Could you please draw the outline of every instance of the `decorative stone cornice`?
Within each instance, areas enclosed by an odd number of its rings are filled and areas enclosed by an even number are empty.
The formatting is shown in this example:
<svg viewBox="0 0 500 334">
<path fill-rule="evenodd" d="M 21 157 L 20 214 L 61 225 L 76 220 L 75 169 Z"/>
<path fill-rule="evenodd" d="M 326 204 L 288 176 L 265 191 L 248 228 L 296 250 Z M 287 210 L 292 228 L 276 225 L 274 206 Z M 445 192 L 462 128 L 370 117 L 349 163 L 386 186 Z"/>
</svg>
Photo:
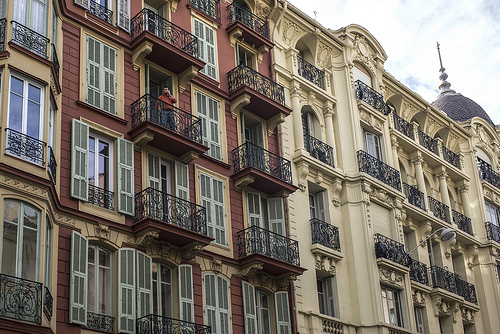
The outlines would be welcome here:
<svg viewBox="0 0 500 334">
<path fill-rule="evenodd" d="M 413 289 L 412 287 L 412 298 L 414 305 L 421 307 L 425 307 L 426 303 L 425 298 L 425 292 L 417 289 Z"/>
<path fill-rule="evenodd" d="M 403 289 L 404 288 L 404 284 L 403 275 L 399 274 L 392 270 L 389 270 L 382 268 L 379 267 L 379 272 L 380 282 L 384 284 L 386 284 L 399 289 Z"/>
</svg>

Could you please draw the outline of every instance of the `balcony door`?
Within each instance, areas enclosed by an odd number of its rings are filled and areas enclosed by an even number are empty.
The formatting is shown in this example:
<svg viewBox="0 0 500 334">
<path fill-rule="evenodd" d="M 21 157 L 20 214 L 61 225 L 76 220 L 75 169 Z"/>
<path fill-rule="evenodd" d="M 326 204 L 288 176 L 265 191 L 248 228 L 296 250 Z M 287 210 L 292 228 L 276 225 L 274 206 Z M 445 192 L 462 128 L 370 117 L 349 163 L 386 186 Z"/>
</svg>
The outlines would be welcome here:
<svg viewBox="0 0 500 334">
<path fill-rule="evenodd" d="M 175 96 L 173 89 L 173 81 L 171 76 L 162 73 L 158 71 L 146 64 L 146 68 L 145 72 L 146 76 L 146 93 L 151 95 L 152 97 L 157 98 L 161 95 L 165 86 L 169 87 L 171 94 Z"/>
<path fill-rule="evenodd" d="M 15 21 L 43 36 L 46 36 L 46 26 L 47 16 L 46 12 L 47 8 L 47 0 L 14 0 L 14 21 Z"/>
<path fill-rule="evenodd" d="M 263 171 L 267 172 L 265 155 L 264 148 L 263 128 L 262 123 L 248 117 L 244 116 L 242 119 L 242 125 L 243 133 L 242 138 L 244 143 L 251 143 L 247 145 L 248 153 L 249 165 L 253 167 L 257 168 Z"/>
<path fill-rule="evenodd" d="M 166 222 L 171 222 L 171 201 L 169 195 L 171 191 L 171 182 L 170 163 L 156 155 L 149 152 L 147 161 L 148 165 L 148 187 L 152 188 L 157 191 L 151 193 L 149 209 L 155 218 Z"/>
</svg>

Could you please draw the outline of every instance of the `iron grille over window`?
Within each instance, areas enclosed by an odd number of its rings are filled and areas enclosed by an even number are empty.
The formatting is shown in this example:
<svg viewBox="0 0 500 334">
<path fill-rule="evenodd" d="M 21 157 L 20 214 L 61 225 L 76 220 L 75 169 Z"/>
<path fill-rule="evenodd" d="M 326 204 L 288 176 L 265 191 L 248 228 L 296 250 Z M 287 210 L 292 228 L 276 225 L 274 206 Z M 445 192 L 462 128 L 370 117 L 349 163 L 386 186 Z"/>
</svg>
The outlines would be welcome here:
<svg viewBox="0 0 500 334">
<path fill-rule="evenodd" d="M 479 172 L 481 180 L 487 181 L 487 182 L 500 189 L 500 175 L 493 170 L 490 164 L 479 158 L 478 157 L 478 162 Z"/>
<path fill-rule="evenodd" d="M 473 303 L 477 304 L 477 299 L 476 295 L 475 286 L 462 279 L 460 276 L 444 269 L 433 265 L 430 269 L 430 273 L 432 280 L 432 288 L 441 288 L 445 290 L 461 296 L 467 301 Z"/>
<path fill-rule="evenodd" d="M 497 242 L 500 243 L 500 228 L 496 225 L 493 224 L 489 222 L 486 222 L 485 225 L 486 230 L 487 234 L 488 240 L 492 240 Z"/>
<path fill-rule="evenodd" d="M 449 222 L 450 222 L 449 211 L 449 207 L 443 203 L 437 200 L 430 196 L 428 196 L 429 203 L 431 211 L 433 212 L 434 216 L 444 221 Z"/>
<path fill-rule="evenodd" d="M 393 111 L 393 116 L 395 129 L 411 139 L 414 139 L 414 128 L 413 124 L 410 123 L 405 120 L 394 112 Z"/>
<path fill-rule="evenodd" d="M 310 153 L 311 156 L 333 167 L 334 167 L 333 148 L 327 144 L 310 135 L 306 134 L 304 136 L 304 142 L 306 150 Z"/>
<path fill-rule="evenodd" d="M 91 329 L 108 332 L 113 332 L 114 330 L 114 322 L 115 318 L 111 316 L 100 314 L 95 313 L 91 312 L 87 312 L 87 323 L 85 327 Z"/>
<path fill-rule="evenodd" d="M 438 150 L 438 144 L 437 140 L 424 133 L 423 131 L 419 130 L 418 131 L 420 144 L 426 148 L 428 150 L 437 155 L 439 155 Z"/>
<path fill-rule="evenodd" d="M 97 17 L 110 24 L 112 24 L 113 12 L 107 8 L 92 0 L 90 0 L 90 6 L 88 12 L 93 15 Z"/>
<path fill-rule="evenodd" d="M 20 132 L 7 128 L 7 141 L 6 152 L 37 164 L 42 166 L 45 165 L 44 154 L 46 143 L 42 141 L 24 134 Z"/>
<path fill-rule="evenodd" d="M 404 245 L 383 235 L 379 234 L 375 234 L 375 253 L 377 258 L 385 258 L 401 265 L 409 267 L 412 261 L 412 260 L 406 252 L 404 248 Z"/>
<path fill-rule="evenodd" d="M 413 186 L 403 182 L 404 187 L 404 191 L 409 203 L 423 210 L 425 210 L 425 208 L 424 193 L 418 190 L 417 186 Z"/>
<path fill-rule="evenodd" d="M 2 274 L 0 274 L 0 317 L 32 323 L 39 325 L 41 324 L 42 296 L 42 284 L 40 283 L 11 276 Z"/>
<path fill-rule="evenodd" d="M 211 327 L 206 325 L 202 325 L 194 323 L 166 317 L 157 315 L 151 314 L 137 319 L 137 334 L 164 333 L 181 333 L 212 334 Z"/>
<path fill-rule="evenodd" d="M 426 265 L 416 260 L 412 259 L 412 261 L 410 265 L 410 279 L 417 282 L 425 285 L 429 285 L 428 270 Z"/>
<path fill-rule="evenodd" d="M 89 184 L 88 189 L 88 202 L 95 205 L 111 210 L 114 210 L 114 192 L 100 188 Z"/>
<path fill-rule="evenodd" d="M 473 236 L 472 232 L 471 223 L 471 218 L 468 217 L 454 210 L 452 210 L 453 222 L 457 225 L 459 229 Z"/>
<path fill-rule="evenodd" d="M 445 161 L 449 162 L 451 164 L 459 169 L 461 169 L 460 162 L 460 156 L 447 148 L 448 147 L 442 146 L 443 157 Z"/>
</svg>

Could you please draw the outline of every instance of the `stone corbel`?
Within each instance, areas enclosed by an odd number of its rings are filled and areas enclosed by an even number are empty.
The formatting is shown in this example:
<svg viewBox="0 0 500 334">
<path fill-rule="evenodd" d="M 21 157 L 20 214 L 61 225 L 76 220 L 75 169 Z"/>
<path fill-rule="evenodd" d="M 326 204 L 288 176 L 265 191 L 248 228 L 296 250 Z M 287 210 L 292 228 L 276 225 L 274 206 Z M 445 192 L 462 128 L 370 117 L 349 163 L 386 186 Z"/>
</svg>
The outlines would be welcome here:
<svg viewBox="0 0 500 334">
<path fill-rule="evenodd" d="M 432 226 L 428 221 L 426 224 L 422 224 L 419 228 L 419 233 L 421 237 L 420 240 L 420 242 L 422 242 L 430 236 L 432 231 Z M 421 245 L 425 247 L 428 245 L 425 243 Z"/>
<path fill-rule="evenodd" d="M 236 41 L 242 37 L 242 29 L 238 27 L 234 29 L 229 33 L 230 45 L 230 46 L 234 48 L 236 44 Z"/>
<path fill-rule="evenodd" d="M 436 296 L 432 298 L 432 303 L 434 310 L 434 316 L 437 317 L 443 316 L 447 316 L 451 315 L 451 303 L 438 296 Z"/>
<path fill-rule="evenodd" d="M 456 244 L 457 240 L 455 239 L 452 240 L 447 242 L 443 242 L 444 247 L 445 249 L 445 253 L 444 253 L 447 259 L 450 259 L 452 256 L 452 252 L 451 254 L 452 247 Z"/>
<path fill-rule="evenodd" d="M 458 320 L 457 317 L 458 312 L 460 312 L 460 309 L 459 304 L 460 303 L 456 302 L 452 304 L 452 315 L 453 323 L 457 323 Z"/>
<path fill-rule="evenodd" d="M 332 193 L 332 202 L 335 207 L 339 207 L 340 205 L 340 195 L 342 188 L 342 180 L 338 178 L 336 178 L 333 182 L 331 187 Z"/>
<path fill-rule="evenodd" d="M 302 161 L 298 163 L 297 162 L 296 167 L 297 167 L 299 184 L 298 183 L 299 189 L 303 192 L 305 192 L 306 188 L 307 181 L 307 177 L 309 174 L 309 166 L 306 162 Z"/>
<path fill-rule="evenodd" d="M 236 180 L 235 181 L 235 186 L 238 191 L 240 191 L 246 187 L 250 184 L 254 182 L 255 178 L 255 177 L 248 175 L 245 176 L 240 178 Z"/>
<path fill-rule="evenodd" d="M 278 114 L 271 118 L 267 120 L 267 133 L 269 137 L 271 137 L 274 131 L 277 126 L 285 121 L 285 115 L 281 113 L 278 113 Z"/>
<path fill-rule="evenodd" d="M 176 12 L 178 5 L 178 3 L 182 0 L 170 0 L 171 6 L 171 10 L 174 14 Z"/>
<path fill-rule="evenodd" d="M 421 307 L 425 307 L 426 302 L 425 301 L 425 293 L 422 291 L 416 289 L 412 289 L 412 297 L 414 305 Z"/>
<path fill-rule="evenodd" d="M 159 237 L 159 232 L 156 230 L 151 230 L 137 236 L 133 242 L 132 243 L 139 247 L 144 247 L 142 248 L 149 246 L 153 241 Z"/>
<path fill-rule="evenodd" d="M 475 313 L 473 310 L 463 307 L 461 309 L 462 322 L 463 320 L 464 324 L 473 324 L 475 321 Z"/>
<path fill-rule="evenodd" d="M 185 164 L 189 164 L 193 161 L 197 159 L 199 157 L 199 153 L 192 151 L 190 151 L 184 154 L 179 158 L 180 162 L 184 163 Z"/>
<path fill-rule="evenodd" d="M 143 132 L 139 135 L 135 137 L 134 138 L 134 148 L 139 151 L 141 150 L 141 148 L 154 139 L 154 134 L 148 131 L 144 131 L 146 132 Z"/>
<path fill-rule="evenodd" d="M 152 52 L 153 45 L 154 44 L 148 41 L 144 41 L 140 46 L 136 48 L 132 56 L 132 64 L 134 71 L 138 71 L 140 69 L 140 65 L 148 54 Z"/>
<path fill-rule="evenodd" d="M 403 276 L 397 273 L 393 270 L 388 270 L 379 267 L 379 272 L 380 282 L 391 286 L 396 288 L 403 289 L 404 285 Z"/>
<path fill-rule="evenodd" d="M 297 276 L 292 274 L 287 274 L 278 278 L 277 279 L 277 287 L 280 289 L 287 289 L 290 284 L 297 279 Z"/>
<path fill-rule="evenodd" d="M 192 65 L 178 75 L 179 91 L 182 94 L 185 90 L 186 87 L 190 81 L 192 79 L 197 76 L 198 72 L 198 69 L 194 66 Z"/>
<path fill-rule="evenodd" d="M 474 267 L 474 263 L 473 265 L 474 260 L 478 257 L 478 249 L 477 245 L 472 245 L 467 249 L 465 253 L 467 261 L 468 268 L 471 269 Z"/>
<path fill-rule="evenodd" d="M 219 259 L 213 258 L 210 260 L 211 270 L 215 273 L 220 273 L 222 270 L 222 261 Z"/>
<path fill-rule="evenodd" d="M 101 240 L 101 241 L 105 241 L 109 240 L 110 236 L 109 226 L 108 225 L 100 224 L 97 226 L 95 226 L 95 236 Z"/>
<path fill-rule="evenodd" d="M 235 99 L 231 104 L 231 118 L 236 120 L 238 116 L 243 108 L 250 103 L 251 98 L 249 94 L 244 94 Z"/>
<path fill-rule="evenodd" d="M 258 272 L 260 272 L 263 268 L 263 263 L 259 262 L 254 262 L 242 268 L 241 269 L 238 273 L 238 275 L 240 275 L 244 277 L 249 277 L 254 275 Z"/>
<path fill-rule="evenodd" d="M 266 45 L 262 45 L 261 47 L 257 49 L 257 60 L 260 65 L 263 61 L 264 55 L 270 51 L 269 47 Z"/>
<path fill-rule="evenodd" d="M 197 253 L 203 249 L 203 245 L 195 243 L 194 243 L 187 246 L 182 249 L 182 259 L 188 261 L 193 261 L 195 258 Z"/>
</svg>

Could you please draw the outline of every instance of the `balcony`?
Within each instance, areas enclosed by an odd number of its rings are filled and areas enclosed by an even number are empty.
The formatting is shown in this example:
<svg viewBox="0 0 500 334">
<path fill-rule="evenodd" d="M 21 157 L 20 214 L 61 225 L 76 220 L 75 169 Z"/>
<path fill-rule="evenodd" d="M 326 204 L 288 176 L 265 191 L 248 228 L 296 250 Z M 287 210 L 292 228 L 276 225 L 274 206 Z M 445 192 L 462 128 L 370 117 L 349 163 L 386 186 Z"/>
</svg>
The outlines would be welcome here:
<svg viewBox="0 0 500 334">
<path fill-rule="evenodd" d="M 444 160 L 448 162 L 452 165 L 459 169 L 461 169 L 460 160 L 460 156 L 447 148 L 448 147 L 442 146 L 442 152 Z"/>
<path fill-rule="evenodd" d="M 284 87 L 252 69 L 242 64 L 227 73 L 229 94 L 230 100 L 233 101 L 238 98 L 247 94 L 251 99 L 250 103 L 245 106 L 245 109 L 266 120 L 272 118 L 281 114 L 285 116 L 289 115 L 291 111 L 285 104 L 285 100 Z"/>
<path fill-rule="evenodd" d="M 491 166 L 491 165 L 479 158 L 478 159 L 478 165 L 479 169 L 480 179 L 485 181 L 489 183 L 499 189 L 500 189 L 500 174 L 496 173 Z"/>
<path fill-rule="evenodd" d="M 46 287 L 44 287 L 44 308 L 48 315 L 51 317 L 53 313 L 53 298 L 51 294 L 49 289 Z"/>
<path fill-rule="evenodd" d="M 337 227 L 315 218 L 310 220 L 311 223 L 312 241 L 313 244 L 319 244 L 339 252 L 341 251 L 340 244 L 339 232 Z"/>
<path fill-rule="evenodd" d="M 97 17 L 102 20 L 110 24 L 112 24 L 113 15 L 113 11 L 92 0 L 90 0 L 90 5 L 88 10 L 89 14 L 90 14 Z"/>
<path fill-rule="evenodd" d="M 59 62 L 57 54 L 55 45 L 53 44 L 51 44 L 51 50 L 52 54 L 51 59 L 53 65 L 57 78 L 59 78 L 60 63 Z"/>
<path fill-rule="evenodd" d="M 388 165 L 376 158 L 361 150 L 357 152 L 358 162 L 360 172 L 366 173 L 399 191 L 401 191 L 401 184 L 400 175 L 399 171 Z"/>
<path fill-rule="evenodd" d="M 404 248 L 404 245 L 380 234 L 375 234 L 375 250 L 376 258 L 384 258 L 403 266 L 409 267 L 412 261 L 412 260 L 406 252 Z"/>
<path fill-rule="evenodd" d="M 40 56 L 40 57 L 47 58 L 49 39 L 42 35 L 15 21 L 12 21 L 12 42 Z M 3 29 L 5 30 L 5 26 Z"/>
<path fill-rule="evenodd" d="M 5 51 L 5 45 L 6 27 L 7 22 L 6 18 L 2 18 L 1 20 L 0 18 L 0 52 Z"/>
<path fill-rule="evenodd" d="M 383 101 L 383 96 L 361 81 L 357 79 L 355 82 L 356 98 L 358 101 L 362 101 L 368 104 L 385 115 L 389 115 L 391 112 L 391 108 Z"/>
<path fill-rule="evenodd" d="M 156 63 L 177 74 L 178 74 L 193 67 L 199 70 L 206 64 L 199 58 L 198 39 L 194 35 L 161 17 L 149 9 L 145 8 L 132 18 L 130 27 L 131 31 L 131 47 L 136 57 L 144 57 Z"/>
<path fill-rule="evenodd" d="M 325 72 L 317 68 L 299 56 L 297 56 L 298 64 L 298 74 L 315 85 L 322 89 L 325 89 Z"/>
<path fill-rule="evenodd" d="M 418 208 L 422 210 L 425 210 L 425 208 L 424 193 L 418 190 L 417 185 L 413 186 L 403 182 L 404 190 L 404 191 L 409 203 Z"/>
<path fill-rule="evenodd" d="M 42 320 L 42 284 L 40 283 L 11 276 L 3 274 L 0 274 L 0 317 L 40 325 Z"/>
<path fill-rule="evenodd" d="M 290 273 L 299 275 L 303 273 L 304 269 L 300 267 L 299 251 L 298 242 L 296 241 L 257 226 L 253 226 L 244 230 L 237 232 L 238 252 L 241 266 L 257 261 L 263 263 L 263 271 L 273 276 L 279 276 Z"/>
<path fill-rule="evenodd" d="M 56 182 L 57 172 L 57 164 L 53 151 L 52 147 L 48 146 L 49 150 L 48 149 L 49 155 L 48 170 L 51 177 L 54 183 Z"/>
<path fill-rule="evenodd" d="M 459 229 L 471 235 L 473 235 L 472 231 L 471 222 L 471 218 L 468 217 L 454 210 L 452 210 L 452 214 L 453 222 L 456 224 Z"/>
<path fill-rule="evenodd" d="M 269 39 L 269 28 L 267 22 L 255 15 L 245 7 L 236 2 L 234 2 L 227 6 L 228 13 L 229 24 L 226 30 L 230 36 L 235 35 L 243 38 L 244 40 L 258 49 L 262 47 L 272 48 L 274 45 Z"/>
<path fill-rule="evenodd" d="M 101 188 L 94 186 L 89 184 L 88 191 L 88 203 L 110 210 L 114 210 L 114 192 Z"/>
<path fill-rule="evenodd" d="M 413 124 L 409 123 L 399 116 L 394 112 L 393 113 L 394 125 L 395 129 L 414 141 L 414 128 Z"/>
<path fill-rule="evenodd" d="M 157 315 L 150 314 L 150 315 L 145 316 L 137 319 L 136 325 L 137 327 L 137 334 L 150 334 L 154 333 L 171 334 L 181 333 L 184 334 L 212 334 L 211 327 L 206 325 L 202 325 L 190 322 L 180 320 Z"/>
<path fill-rule="evenodd" d="M 179 157 L 192 154 L 197 155 L 205 153 L 209 148 L 202 144 L 202 128 L 201 119 L 191 114 L 180 109 L 167 104 L 148 94 L 147 94 L 131 104 L 131 110 L 132 128 L 129 133 L 136 145 L 141 146 L 148 144 Z"/>
<path fill-rule="evenodd" d="M 241 188 L 251 183 L 253 188 L 262 191 L 267 194 L 272 195 L 282 191 L 292 193 L 298 188 L 292 184 L 292 179 L 291 162 L 256 145 L 246 142 L 232 151 L 233 172 L 232 179 L 234 180 L 237 187 Z"/>
<path fill-rule="evenodd" d="M 418 131 L 419 137 L 419 141 L 422 146 L 431 152 L 437 155 L 439 155 L 438 148 L 438 144 L 437 140 L 424 133 L 423 131 L 419 130 Z"/>
<path fill-rule="evenodd" d="M 109 332 L 113 332 L 114 330 L 114 322 L 115 318 L 111 316 L 100 314 L 95 313 L 91 312 L 87 312 L 87 324 L 83 327 L 90 329 L 100 331 Z"/>
<path fill-rule="evenodd" d="M 496 225 L 486 221 L 485 226 L 488 240 L 492 240 L 497 242 L 500 243 L 500 227 L 499 227 Z"/>
<path fill-rule="evenodd" d="M 411 280 L 428 286 L 429 284 L 428 270 L 426 265 L 416 260 L 412 259 L 412 261 L 410 265 L 410 271 L 409 275 Z"/>
<path fill-rule="evenodd" d="M 44 157 L 45 153 L 45 149 L 46 143 L 33 137 L 31 137 L 15 130 L 7 128 L 7 139 L 6 152 L 12 155 L 16 156 L 20 158 L 34 163 L 41 166 L 45 165 Z"/>
<path fill-rule="evenodd" d="M 430 196 L 428 196 L 429 203 L 431 211 L 432 211 L 434 216 L 440 219 L 449 223 L 450 223 L 449 211 L 449 207 L 443 203 L 437 200 Z"/>
<path fill-rule="evenodd" d="M 214 239 L 207 236 L 207 231 L 206 210 L 204 207 L 150 187 L 135 195 L 135 205 L 134 230 L 136 233 L 144 230 L 148 228 L 153 228 L 159 230 L 159 240 L 164 240 L 178 247 L 182 247 L 194 242 L 198 242 L 206 246 Z"/>
<path fill-rule="evenodd" d="M 334 167 L 333 148 L 312 136 L 305 134 L 304 139 L 305 148 L 310 154 L 314 158 L 333 167 Z"/>
<path fill-rule="evenodd" d="M 189 5 L 195 8 L 208 16 L 213 19 L 219 22 L 221 21 L 220 5 L 220 1 L 218 0 L 190 0 Z"/>
<path fill-rule="evenodd" d="M 456 294 L 464 298 L 468 302 L 477 304 L 477 300 L 476 293 L 474 285 L 469 283 L 464 280 L 458 275 L 436 266 L 432 266 L 430 269 L 430 275 L 432 279 L 432 288 L 440 288 L 452 293 Z"/>
</svg>

